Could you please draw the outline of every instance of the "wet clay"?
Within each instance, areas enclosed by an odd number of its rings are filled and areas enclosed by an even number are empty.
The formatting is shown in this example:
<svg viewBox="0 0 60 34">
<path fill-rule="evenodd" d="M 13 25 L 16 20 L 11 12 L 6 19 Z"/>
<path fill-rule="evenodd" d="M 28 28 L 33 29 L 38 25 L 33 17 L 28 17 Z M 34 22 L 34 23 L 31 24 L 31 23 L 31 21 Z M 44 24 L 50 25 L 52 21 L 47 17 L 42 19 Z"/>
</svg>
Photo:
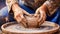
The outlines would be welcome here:
<svg viewBox="0 0 60 34">
<path fill-rule="evenodd" d="M 38 22 L 39 17 L 40 19 L 39 15 L 36 17 L 35 18 L 32 14 L 31 16 L 25 16 L 25 17 L 27 21 L 27 25 L 29 28 L 38 27 L 39 23 Z"/>
</svg>

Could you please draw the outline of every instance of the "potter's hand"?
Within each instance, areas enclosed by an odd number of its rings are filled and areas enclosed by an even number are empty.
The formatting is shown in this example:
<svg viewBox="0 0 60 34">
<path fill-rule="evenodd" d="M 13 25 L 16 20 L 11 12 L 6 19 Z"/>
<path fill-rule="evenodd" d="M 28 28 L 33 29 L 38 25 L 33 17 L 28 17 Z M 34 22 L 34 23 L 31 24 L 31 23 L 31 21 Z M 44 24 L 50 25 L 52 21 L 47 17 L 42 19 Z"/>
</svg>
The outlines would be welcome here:
<svg viewBox="0 0 60 34">
<path fill-rule="evenodd" d="M 35 17 L 39 15 L 40 15 L 40 19 L 39 17 L 38 22 L 39 25 L 38 26 L 42 24 L 42 22 L 43 24 L 46 18 L 45 10 L 44 10 L 42 6 L 40 7 L 36 10 L 35 16 L 34 14 Z"/>
<path fill-rule="evenodd" d="M 12 9 L 14 13 L 14 18 L 18 21 L 16 22 L 21 23 L 26 27 L 28 26 L 26 24 L 27 22 L 24 16 L 25 14 L 29 16 L 31 14 L 28 13 L 24 10 L 17 5 L 19 4 L 14 4 L 12 7 Z"/>
<path fill-rule="evenodd" d="M 14 17 L 18 23 L 22 23 L 26 28 L 27 24 L 26 26 L 26 20 L 24 16 L 23 17 L 24 14 L 29 15 L 31 14 L 28 13 L 19 6 L 18 1 L 19 0 L 6 0 L 6 4 L 8 8 L 8 13 L 12 8 L 12 10 L 14 13 Z"/>
</svg>

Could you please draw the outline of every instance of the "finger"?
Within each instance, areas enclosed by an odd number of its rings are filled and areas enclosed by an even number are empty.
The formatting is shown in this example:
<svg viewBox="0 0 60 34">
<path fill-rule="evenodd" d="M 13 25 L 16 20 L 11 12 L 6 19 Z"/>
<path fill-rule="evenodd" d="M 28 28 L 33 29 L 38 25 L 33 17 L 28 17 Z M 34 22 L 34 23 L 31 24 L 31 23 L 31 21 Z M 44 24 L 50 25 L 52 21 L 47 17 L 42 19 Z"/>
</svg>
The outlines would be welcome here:
<svg viewBox="0 0 60 34">
<path fill-rule="evenodd" d="M 42 21 L 40 22 L 45 21 L 46 17 L 44 14 L 42 18 L 40 19 L 42 20 L 38 19 L 40 20 L 38 21 Z"/>
<path fill-rule="evenodd" d="M 24 21 L 20 22 L 22 23 L 24 27 L 27 27 L 27 25 Z"/>
<path fill-rule="evenodd" d="M 21 19 L 24 21 L 26 21 L 25 17 L 22 15 L 20 15 Z"/>
<path fill-rule="evenodd" d="M 39 24 L 39 26 L 44 23 L 44 22 L 46 18 L 46 14 L 44 13 L 43 12 L 42 18 L 37 21 L 41 22 Z"/>
<path fill-rule="evenodd" d="M 42 23 L 39 23 L 39 26 L 44 23 L 44 22 L 46 18 L 46 15 L 45 18 L 44 16 L 40 22 Z"/>
<path fill-rule="evenodd" d="M 39 18 L 38 22 L 42 20 L 43 19 L 45 15 L 43 14 L 44 13 L 40 14 L 40 20 Z"/>
<path fill-rule="evenodd" d="M 43 17 L 40 21 L 40 18 L 39 21 L 37 25 L 38 27 L 42 24 L 43 24 L 45 20 L 44 19 Z"/>
<path fill-rule="evenodd" d="M 23 15 L 19 16 L 21 17 L 21 23 L 25 26 L 23 27 L 27 27 L 27 23 L 26 25 L 27 22 L 24 16 Z"/>
<path fill-rule="evenodd" d="M 21 17 L 16 17 L 14 18 L 18 21 L 16 22 L 21 22 L 22 21 Z"/>
<path fill-rule="evenodd" d="M 23 27 L 27 27 L 27 22 L 25 18 L 24 19 L 23 17 L 21 23 L 25 26 Z"/>
<path fill-rule="evenodd" d="M 24 19 L 24 16 L 22 15 L 19 16 L 23 19 Z"/>
<path fill-rule="evenodd" d="M 15 18 L 18 23 L 22 23 L 24 27 L 28 27 L 27 26 L 25 22 L 25 19 L 21 18 L 21 16 L 19 16 L 15 17 Z"/>
<path fill-rule="evenodd" d="M 35 13 L 34 16 L 37 16 L 39 12 L 39 8 L 38 8 Z"/>
<path fill-rule="evenodd" d="M 40 9 L 39 7 L 36 11 L 36 13 L 39 13 Z"/>
<path fill-rule="evenodd" d="M 19 22 L 22 20 L 20 14 L 16 15 L 15 13 L 14 18 Z"/>
<path fill-rule="evenodd" d="M 26 27 L 28 26 L 26 25 L 25 21 L 20 18 L 18 18 L 17 21 L 18 23 L 22 23 L 23 26 Z"/>
</svg>

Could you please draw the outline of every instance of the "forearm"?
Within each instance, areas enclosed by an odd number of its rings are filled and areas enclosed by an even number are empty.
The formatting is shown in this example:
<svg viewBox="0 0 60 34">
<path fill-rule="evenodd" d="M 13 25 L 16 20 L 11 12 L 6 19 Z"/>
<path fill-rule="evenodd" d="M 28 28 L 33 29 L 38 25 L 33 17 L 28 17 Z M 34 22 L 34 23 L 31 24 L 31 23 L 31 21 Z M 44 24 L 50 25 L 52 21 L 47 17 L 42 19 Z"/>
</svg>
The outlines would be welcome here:
<svg viewBox="0 0 60 34">
<path fill-rule="evenodd" d="M 16 3 L 12 5 L 12 9 L 14 13 L 16 13 L 20 11 L 24 13 L 22 14 L 30 15 L 30 14 L 19 6 L 19 4 L 16 4 Z"/>
<path fill-rule="evenodd" d="M 45 5 L 47 4 L 42 4 L 44 5 L 40 6 L 40 11 L 42 11 L 46 13 L 48 10 L 47 6 Z"/>
<path fill-rule="evenodd" d="M 56 2 L 51 0 L 49 2 L 49 0 L 44 3 L 47 8 L 44 9 L 47 9 L 46 12 L 47 15 L 49 16 L 53 15 L 56 11 L 58 7 L 58 3 L 57 5 Z"/>
<path fill-rule="evenodd" d="M 21 11 L 19 10 L 21 9 L 20 6 L 16 3 L 12 5 L 12 8 L 13 12 Z"/>
</svg>

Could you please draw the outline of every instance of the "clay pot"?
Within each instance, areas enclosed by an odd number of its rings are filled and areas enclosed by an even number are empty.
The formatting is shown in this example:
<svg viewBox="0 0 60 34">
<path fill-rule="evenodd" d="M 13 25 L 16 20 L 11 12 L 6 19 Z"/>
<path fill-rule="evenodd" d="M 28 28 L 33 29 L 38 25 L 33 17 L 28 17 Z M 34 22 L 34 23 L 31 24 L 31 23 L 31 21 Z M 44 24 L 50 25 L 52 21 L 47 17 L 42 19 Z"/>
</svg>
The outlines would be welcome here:
<svg viewBox="0 0 60 34">
<path fill-rule="evenodd" d="M 15 22 L 11 22 L 4 24 L 3 24 L 1 28 L 3 33 L 6 34 L 52 34 L 58 31 L 59 27 L 60 26 L 52 22 L 46 21 L 38 28 L 25 28 L 21 25 L 23 24 L 18 24 Z"/>
<path fill-rule="evenodd" d="M 24 22 L 24 24 L 26 24 L 26 26 L 27 28 L 38 28 L 39 26 L 44 23 L 45 20 L 46 19 L 46 16 L 43 14 L 42 15 L 38 14 L 35 18 L 34 14 L 31 14 L 30 16 L 24 15 L 25 19 L 27 20 L 27 23 Z M 44 17 L 41 18 L 41 16 L 43 16 L 44 15 Z M 44 22 L 40 22 L 41 20 Z M 41 19 L 40 21 L 37 20 Z M 42 20 L 43 18 L 44 20 Z M 20 23 L 19 23 L 20 24 Z M 25 26 L 25 25 L 24 25 Z"/>
<path fill-rule="evenodd" d="M 36 17 L 35 18 L 32 14 L 32 16 L 25 16 L 25 17 L 27 21 L 27 25 L 29 28 L 33 28 L 36 27 L 34 28 L 38 27 L 39 23 L 38 22 L 39 17 L 40 19 L 39 15 Z"/>
</svg>

